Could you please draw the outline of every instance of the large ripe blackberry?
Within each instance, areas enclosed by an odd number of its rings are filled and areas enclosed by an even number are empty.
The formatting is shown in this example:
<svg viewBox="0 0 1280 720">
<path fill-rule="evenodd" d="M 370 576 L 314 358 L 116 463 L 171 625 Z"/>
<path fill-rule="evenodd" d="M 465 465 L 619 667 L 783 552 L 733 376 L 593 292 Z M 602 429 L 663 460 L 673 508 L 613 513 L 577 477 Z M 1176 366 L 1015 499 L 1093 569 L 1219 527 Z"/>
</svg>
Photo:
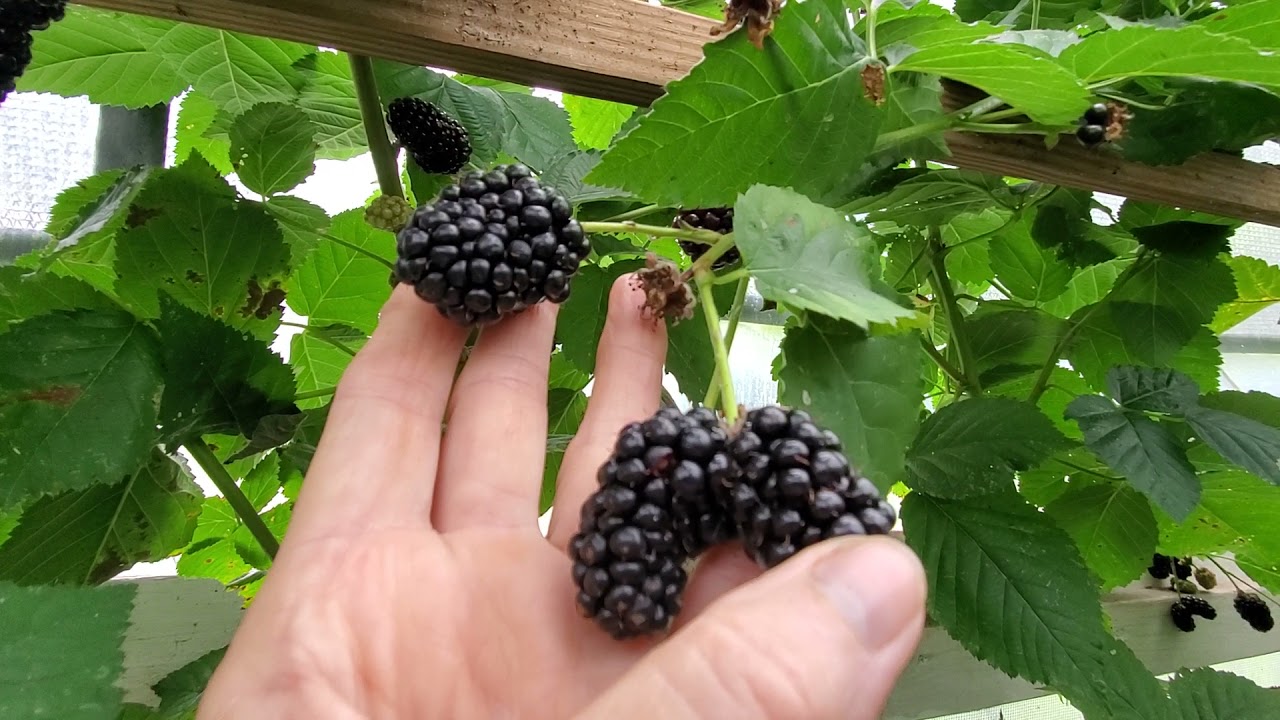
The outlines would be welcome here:
<svg viewBox="0 0 1280 720">
<path fill-rule="evenodd" d="M 467 326 L 488 324 L 545 300 L 560 304 L 569 298 L 571 280 L 591 248 L 566 196 L 551 187 L 541 185 L 526 166 L 516 164 L 465 175 L 458 184 L 444 188 L 434 202 L 421 205 L 397 236 L 396 280 L 414 286 L 417 294 L 453 320 Z"/>
<path fill-rule="evenodd" d="M 1265 600 L 1256 594 L 1239 591 L 1234 601 L 1234 607 L 1239 616 L 1247 622 L 1251 627 L 1260 632 L 1269 632 L 1274 626 L 1274 619 L 1270 609 Z"/>
<path fill-rule="evenodd" d="M 740 474 L 726 492 L 726 499 L 750 557 L 764 568 L 774 567 L 799 551 L 822 540 L 840 535 L 885 534 L 893 528 L 897 515 L 871 482 L 852 471 L 835 434 L 816 425 L 807 413 L 778 406 L 767 406 L 749 412 L 738 434 L 730 442 L 730 451 Z"/>
<path fill-rule="evenodd" d="M 694 228 L 708 230 L 722 234 L 727 234 L 733 231 L 733 208 L 728 207 L 686 210 L 680 213 L 672 222 L 672 227 L 677 228 L 687 225 Z M 693 262 L 697 260 L 711 247 L 705 244 L 686 240 L 678 240 L 679 245 Z M 729 250 L 712 264 L 712 269 L 721 269 L 737 263 L 740 259 L 740 253 L 736 247 Z"/>
<path fill-rule="evenodd" d="M 678 612 L 686 577 L 682 566 L 685 560 L 733 536 L 733 526 L 716 501 L 715 486 L 724 486 L 732 469 L 726 448 L 727 434 L 715 414 L 703 408 L 684 413 L 675 408 L 663 408 L 645 421 L 628 424 L 619 433 L 612 454 L 598 472 L 599 488 L 582 507 L 580 530 L 569 545 L 579 609 L 618 639 L 664 631 Z"/>
<path fill-rule="evenodd" d="M 33 42 L 32 31 L 44 29 L 65 16 L 65 0 L 0 0 L 0 102 L 4 101 L 9 93 L 16 89 L 16 83 L 32 60 L 31 50 Z"/>
<path fill-rule="evenodd" d="M 472 150 L 468 132 L 459 122 L 431 103 L 418 98 L 402 97 L 395 100 L 389 105 L 387 119 L 388 124 L 397 139 L 406 149 L 412 158 L 425 172 L 435 174 L 452 174 L 464 167 L 469 160 Z"/>
<path fill-rule="evenodd" d="M 1194 616 L 1199 616 L 1209 620 L 1215 619 L 1217 615 L 1215 608 L 1206 601 L 1197 597 L 1181 597 L 1170 606 L 1170 615 L 1173 622 L 1178 629 L 1184 632 L 1192 632 L 1195 628 Z"/>
</svg>

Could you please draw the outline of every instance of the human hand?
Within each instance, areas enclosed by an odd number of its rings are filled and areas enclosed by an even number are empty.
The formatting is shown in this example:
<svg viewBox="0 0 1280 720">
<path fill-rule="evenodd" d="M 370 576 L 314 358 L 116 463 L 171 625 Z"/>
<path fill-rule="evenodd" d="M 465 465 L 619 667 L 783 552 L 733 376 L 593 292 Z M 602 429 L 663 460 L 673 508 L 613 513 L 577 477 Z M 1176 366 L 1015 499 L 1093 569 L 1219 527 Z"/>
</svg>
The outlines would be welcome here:
<svg viewBox="0 0 1280 720">
<path fill-rule="evenodd" d="M 454 374 L 466 334 L 401 286 L 387 302 L 376 332 L 345 373 L 279 555 L 203 697 L 198 718 L 629 718 L 698 719 L 801 718 L 876 718 L 918 643 L 923 626 L 925 585 L 920 562 L 902 543 L 884 538 L 836 538 L 811 547 L 764 574 L 734 545 L 704 555 L 684 595 L 684 609 L 667 638 L 616 641 L 576 611 L 566 545 L 577 528 L 578 509 L 595 486 L 595 475 L 623 425 L 656 412 L 667 345 L 665 328 L 640 314 L 643 297 L 622 279 L 613 288 L 587 414 L 562 464 L 549 538 L 538 531 L 537 508 L 546 440 L 546 382 L 557 307 L 544 303 L 483 332 L 460 376 Z"/>
</svg>

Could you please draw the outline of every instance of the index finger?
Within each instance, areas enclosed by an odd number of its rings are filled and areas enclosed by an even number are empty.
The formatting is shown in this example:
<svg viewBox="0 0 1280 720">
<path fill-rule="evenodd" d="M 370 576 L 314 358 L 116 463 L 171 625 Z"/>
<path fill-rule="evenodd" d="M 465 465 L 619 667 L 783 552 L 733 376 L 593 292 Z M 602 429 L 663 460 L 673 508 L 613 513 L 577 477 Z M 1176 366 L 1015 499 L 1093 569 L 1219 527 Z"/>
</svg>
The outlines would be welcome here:
<svg viewBox="0 0 1280 720">
<path fill-rule="evenodd" d="M 368 343 L 358 352 L 339 383 L 323 434 L 303 485 L 291 524 L 290 536 L 314 537 L 355 528 L 362 529 L 427 523 L 436 473 L 443 416 L 466 332 L 416 296 L 410 286 L 398 286 L 382 310 L 380 322 Z"/>
</svg>

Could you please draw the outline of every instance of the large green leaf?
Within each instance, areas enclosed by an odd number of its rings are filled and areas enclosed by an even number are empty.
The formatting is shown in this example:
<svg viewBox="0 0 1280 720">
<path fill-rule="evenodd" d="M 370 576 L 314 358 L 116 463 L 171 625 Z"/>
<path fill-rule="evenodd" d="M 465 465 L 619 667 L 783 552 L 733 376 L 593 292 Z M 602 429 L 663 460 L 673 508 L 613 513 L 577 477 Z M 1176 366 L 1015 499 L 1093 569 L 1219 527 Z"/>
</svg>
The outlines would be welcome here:
<svg viewBox="0 0 1280 720">
<path fill-rule="evenodd" d="M 112 485 L 97 485 L 40 499 L 26 509 L 8 541 L 0 547 L 0 578 L 24 585 L 43 584 L 97 584 L 138 562 L 157 561 L 186 546 L 192 537 L 204 495 L 183 466 L 157 449 L 153 451 L 149 460 L 123 481 Z"/>
<path fill-rule="evenodd" d="M 1273 520 L 1280 511 L 1280 492 L 1255 476 L 1238 470 L 1207 473 L 1202 476 L 1203 489 L 1200 503 L 1192 514 L 1180 523 L 1162 519 L 1160 545 L 1163 552 L 1180 556 L 1192 556 L 1226 552 L 1236 553 L 1251 552 L 1272 559 L 1280 556 L 1280 525 Z"/>
<path fill-rule="evenodd" d="M 867 222 L 891 221 L 899 225 L 941 225 L 965 213 L 979 213 L 989 207 L 1009 201 L 1007 187 L 998 177 L 956 170 L 941 170 L 917 175 L 914 170 L 904 170 L 910 176 L 884 193 L 861 198 L 844 206 L 842 210 L 851 213 L 867 212 Z"/>
<path fill-rule="evenodd" d="M 314 139 L 318 129 L 304 113 L 293 105 L 275 102 L 256 105 L 238 117 L 230 128 L 230 158 L 240 180 L 251 190 L 265 196 L 287 191 L 297 186 L 314 172 L 316 154 L 318 147 Z"/>
<path fill-rule="evenodd" d="M 346 159 L 367 151 L 367 140 L 355 91 L 350 64 L 345 54 L 321 52 L 305 58 L 297 64 L 304 80 L 297 105 L 305 112 L 317 129 L 315 140 L 319 145 L 321 158 Z"/>
<path fill-rule="evenodd" d="M 1177 720 L 1269 720 L 1280 716 L 1280 695 L 1274 690 L 1264 688 L 1241 676 L 1208 668 L 1182 671 L 1172 679 L 1169 688 L 1173 702 L 1178 711 Z"/>
<path fill-rule="evenodd" d="M 1189 376 L 1203 389 L 1217 388 L 1220 367 L 1222 360 L 1217 336 L 1207 328 L 1198 328 L 1186 345 L 1162 362 L 1155 362 L 1148 356 L 1138 354 L 1131 347 L 1135 342 L 1127 338 L 1105 307 L 1090 315 L 1091 306 L 1087 306 L 1076 313 L 1075 320 L 1087 317 L 1066 350 L 1066 355 L 1072 366 L 1089 381 L 1090 386 L 1097 390 L 1105 389 L 1105 374 L 1112 366 L 1123 364 L 1137 364 L 1167 366 L 1180 371 Z"/>
<path fill-rule="evenodd" d="M 227 648 L 219 648 L 206 654 L 169 674 L 153 686 L 153 690 L 161 699 L 157 720 L 194 720 L 197 708 L 204 692 L 213 674 L 225 655 Z"/>
<path fill-rule="evenodd" d="M 922 559 L 929 579 L 929 614 L 971 653 L 1007 673 L 1053 687 L 1089 717 L 1137 720 L 1165 717 L 1165 698 L 1157 682 L 1128 648 L 1106 632 L 1097 591 L 1071 539 L 1035 508 L 1013 493 L 962 500 L 942 500 L 914 491 L 905 498 L 902 510 L 907 542 Z"/>
<path fill-rule="evenodd" d="M 1126 348 L 1145 363 L 1156 365 L 1164 364 L 1196 335 L 1200 327 L 1212 319 L 1218 307 L 1234 298 L 1235 286 L 1230 269 L 1217 258 L 1207 262 L 1181 257 L 1162 255 L 1148 262 L 1135 265 L 1125 277 L 1119 280 L 1107 299 L 1111 319 L 1120 332 Z"/>
<path fill-rule="evenodd" d="M 1109 292 L 1117 279 L 1129 264 L 1128 260 L 1117 259 L 1082 268 L 1072 276 L 1065 290 L 1058 296 L 1040 305 L 1043 310 L 1058 317 L 1066 318 L 1082 307 L 1098 302 Z"/>
<path fill-rule="evenodd" d="M 574 95 L 564 95 L 563 102 L 573 128 L 573 134 L 576 141 L 584 149 L 607 149 L 624 124 L 637 109 L 633 106 Z"/>
<path fill-rule="evenodd" d="M 172 303 L 166 303 L 158 323 L 164 343 L 165 385 L 160 417 L 165 432 L 169 437 L 182 438 L 189 434 L 229 433 L 252 437 L 262 417 L 288 412 L 292 407 L 294 381 L 289 368 L 264 342 L 241 334 L 234 329 Z"/>
<path fill-rule="evenodd" d="M 188 550 L 179 558 L 176 569 L 179 575 L 185 577 L 208 578 L 216 579 L 225 584 L 240 578 L 253 570 L 252 566 L 243 559 L 237 551 L 235 544 L 229 536 L 228 537 Z"/>
<path fill-rule="evenodd" d="M 314 51 L 314 47 L 296 43 L 192 25 L 183 25 L 180 30 L 167 35 L 155 48 L 169 58 L 178 68 L 178 75 L 216 103 L 220 109 L 237 116 L 259 102 L 289 101 L 295 98 L 302 83 L 301 73 L 294 67 L 294 63 Z"/>
<path fill-rule="evenodd" d="M 15 266 L 0 267 L 0 334 L 8 330 L 8 324 L 51 312 L 81 308 L 98 309 L 112 309 L 112 304 L 110 300 L 85 283 L 71 277 L 60 277 L 51 273 L 32 273 Z"/>
<path fill-rule="evenodd" d="M 1057 318 L 1033 308 L 1024 308 L 993 301 L 981 305 L 977 311 L 966 320 L 965 329 L 970 351 L 980 379 L 984 385 L 1005 381 L 1018 376 L 1037 372 L 1049 361 L 1049 357 L 1065 329 L 1065 324 Z"/>
<path fill-rule="evenodd" d="M 335 387 L 353 358 L 347 351 L 309 331 L 294 336 L 291 346 L 290 361 L 295 373 L 296 389 L 299 394 L 314 392 Z M 353 351 L 358 351 L 365 341 L 364 333 L 344 333 L 332 339 Z M 308 400 L 298 400 L 298 406 L 305 409 L 323 406 L 328 402 L 328 397 Z M 324 336 L 329 337 L 335 334 L 333 327 L 318 331 Z"/>
<path fill-rule="evenodd" d="M 972 286 L 987 286 L 993 274 L 990 260 L 989 237 L 1003 227 L 1009 219 L 1009 214 L 990 206 L 980 212 L 961 215 L 941 226 L 941 237 L 948 250 L 945 257 L 945 266 L 949 277 L 954 281 Z"/>
<path fill-rule="evenodd" d="M 1200 497 L 1200 484 L 1181 444 L 1170 431 L 1140 413 L 1126 411 L 1115 406 L 1110 399 L 1095 395 L 1080 396 L 1068 406 L 1067 416 L 1079 424 L 1088 448 L 1175 519 L 1184 520 L 1195 507 Z"/>
<path fill-rule="evenodd" d="M 898 3 L 882 3 L 877 10 L 876 21 L 877 42 L 885 55 L 893 58 L 898 51 L 892 46 L 902 44 L 902 54 L 940 44 L 963 44 L 1001 33 L 1001 29 L 988 23 L 966 23 L 945 8 L 931 3 L 918 3 L 909 7 Z M 866 36 L 866 21 L 865 16 L 854 28 L 860 35 Z"/>
<path fill-rule="evenodd" d="M 373 228 L 364 221 L 362 209 L 353 209 L 335 216 L 328 232 L 345 243 L 327 241 L 308 255 L 302 266 L 296 269 L 290 281 L 289 305 L 300 314 L 308 316 L 310 323 L 318 325 L 343 324 L 371 333 L 376 325 L 379 311 L 390 295 L 391 289 L 388 283 L 389 268 L 368 255 L 394 259 L 395 243 L 392 233 Z M 365 253 L 358 252 L 350 246 L 361 248 Z"/>
<path fill-rule="evenodd" d="M 192 91 L 183 98 L 176 120 L 174 143 L 175 162 L 179 164 L 183 163 L 193 153 L 198 153 L 223 175 L 230 175 L 234 170 L 229 159 L 230 151 L 230 141 L 224 137 L 210 137 L 206 135 L 212 126 L 219 109 L 216 103 L 202 94 Z"/>
<path fill-rule="evenodd" d="M 904 478 L 904 454 L 917 428 L 921 406 L 921 353 L 917 340 L 910 335 L 869 336 L 850 323 L 811 317 L 808 325 L 789 328 L 780 348 L 785 361 L 779 373 L 781 402 L 811 412 L 817 421 L 832 429 L 843 441 L 851 464 L 884 489 Z"/>
<path fill-rule="evenodd" d="M 1280 485 L 1280 430 L 1249 418 L 1231 412 L 1195 406 L 1187 411 L 1186 420 L 1198 437 L 1228 460 L 1276 485 Z"/>
<path fill-rule="evenodd" d="M 1016 298 L 1039 304 L 1056 298 L 1065 291 L 1072 277 L 1071 268 L 1064 262 L 1058 259 L 1055 253 L 1038 245 L 1031 235 L 1029 222 L 1024 221 L 1013 225 L 996 235 L 990 243 L 990 255 L 991 267 L 999 280 Z"/>
<path fill-rule="evenodd" d="M 1234 275 L 1236 290 L 1236 298 L 1219 307 L 1209 327 L 1218 334 L 1228 330 L 1246 319 L 1280 301 L 1280 268 L 1257 258 L 1245 256 L 1232 256 L 1228 262 Z"/>
<path fill-rule="evenodd" d="M 1202 27 L 1188 25 L 1177 28 L 1161 28 L 1150 26 L 1132 26 L 1095 33 L 1065 51 L 1059 58 L 1065 67 L 1087 82 L 1096 83 L 1148 76 L 1156 76 L 1236 82 L 1280 89 L 1280 55 L 1262 52 L 1245 40 L 1212 33 Z"/>
<path fill-rule="evenodd" d="M 1122 484 L 1103 484 L 1083 487 L 1069 486 L 1065 493 L 1046 507 L 1045 511 L 1076 543 L 1086 564 L 1102 581 L 1104 590 L 1122 586 L 1140 577 L 1156 548 L 1158 535 L 1156 520 L 1148 502 L 1141 494 Z"/>
<path fill-rule="evenodd" d="M 986 19 L 994 23 L 1022 29 L 1033 27 L 1070 29 L 1075 27 L 1081 18 L 1102 5 L 1102 0 L 956 0 L 955 11 L 960 18 L 967 21 Z"/>
<path fill-rule="evenodd" d="M 169 21 L 122 13 L 110 12 L 74 5 L 68 8 L 64 19 L 35 34 L 31 61 L 17 83 L 20 91 L 50 92 L 69 97 L 85 95 L 95 103 L 138 108 L 167 102 L 187 88 L 187 80 L 179 75 L 171 58 L 156 51 L 155 46 L 168 34 L 180 31 L 181 26 Z"/>
<path fill-rule="evenodd" d="M 60 720 L 100 720 L 117 717 L 123 695 L 120 684 L 124 662 L 123 641 L 134 605 L 137 585 L 125 584 L 94 588 L 54 587 L 19 587 L 9 583 L 0 583 L 0 680 L 0 718 L 56 718 Z"/>
<path fill-rule="evenodd" d="M 295 269 L 301 266 L 310 252 L 324 242 L 321 233 L 326 233 L 332 220 L 322 208 L 295 196 L 281 195 L 269 199 L 261 205 L 276 221 L 290 250 L 290 267 Z"/>
<path fill-rule="evenodd" d="M 588 180 L 603 185 L 624 189 L 648 200 L 674 206 L 716 206 L 731 204 L 735 196 L 757 183 L 790 188 L 817 201 L 837 202 L 846 198 L 832 197 L 831 179 L 857 168 L 871 151 L 884 115 L 864 94 L 860 72 L 866 49 L 847 23 L 845 3 L 838 0 L 813 0 L 789 7 L 777 20 L 775 29 L 762 52 L 753 47 L 743 32 L 704 46 L 705 57 L 687 76 L 668 85 L 666 93 L 634 128 L 617 140 Z M 751 138 L 750 151 L 743 151 L 743 138 Z"/>
<path fill-rule="evenodd" d="M 1280 51 L 1280 12 L 1275 4 L 1266 0 L 1255 0 L 1251 2 L 1235 3 L 1211 16 L 1200 20 L 1196 23 L 1211 32 L 1244 39 L 1257 48 L 1263 50 Z"/>
<path fill-rule="evenodd" d="M 669 341 L 666 364 L 667 371 L 676 378 L 681 393 L 692 401 L 697 402 L 704 398 L 714 377 L 715 367 L 714 356 L 707 330 L 705 314 L 706 308 L 700 303 L 694 310 L 694 315 L 690 319 L 668 326 Z M 729 310 L 734 294 L 734 286 L 727 284 L 712 288 L 717 310 L 723 316 Z"/>
<path fill-rule="evenodd" d="M 0 507 L 10 507 L 30 497 L 79 489 L 101 483 L 115 484 L 142 464 L 154 440 L 161 381 L 157 343 L 148 328 L 129 315 L 103 311 L 50 314 L 22 322 L 0 338 L 0 448 Z"/>
<path fill-rule="evenodd" d="M 1280 97 L 1258 88 L 1221 82 L 1197 82 L 1179 90 L 1166 108 L 1139 111 L 1126 125 L 1124 138 L 1117 143 L 1126 158 L 1151 165 L 1179 164 L 1200 153 L 1212 150 L 1239 150 L 1262 142 L 1280 132 Z"/>
<path fill-rule="evenodd" d="M 1165 368 L 1159 369 L 1136 366 L 1115 366 L 1107 372 L 1107 386 L 1112 397 L 1124 408 L 1141 412 L 1146 411 L 1179 415 L 1187 412 L 1197 404 L 1199 389 L 1195 382 L 1185 375 L 1174 370 Z"/>
<path fill-rule="evenodd" d="M 906 455 L 908 483 L 913 489 L 943 498 L 969 498 L 1011 489 L 1015 471 L 1030 469 L 1067 444 L 1066 439 L 1033 404 L 1005 398 L 979 398 L 948 405 L 927 418 Z"/>
<path fill-rule="evenodd" d="M 878 249 L 869 231 L 832 209 L 816 204 L 791 190 L 757 185 L 740 197 L 735 207 L 735 241 L 760 293 L 765 297 L 795 307 L 846 320 L 865 328 L 872 323 L 892 324 L 898 320 L 912 318 L 916 313 L 895 301 L 893 291 L 880 283 Z"/>
<path fill-rule="evenodd" d="M 892 67 L 892 71 L 913 71 L 931 73 L 973 85 L 1000 99 L 1039 122 L 1056 125 L 1073 123 L 1089 103 L 1090 94 L 1084 84 L 1047 54 L 1025 46 L 1007 44 L 975 43 L 934 46 L 912 54 Z"/>
</svg>

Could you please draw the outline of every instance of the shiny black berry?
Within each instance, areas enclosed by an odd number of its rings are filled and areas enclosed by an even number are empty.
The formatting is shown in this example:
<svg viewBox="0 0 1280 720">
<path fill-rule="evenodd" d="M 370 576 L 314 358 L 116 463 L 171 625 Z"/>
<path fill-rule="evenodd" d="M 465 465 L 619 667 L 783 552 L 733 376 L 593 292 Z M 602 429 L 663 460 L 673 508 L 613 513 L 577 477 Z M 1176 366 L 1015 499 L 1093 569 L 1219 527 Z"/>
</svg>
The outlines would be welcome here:
<svg viewBox="0 0 1280 720">
<path fill-rule="evenodd" d="M 713 231 L 722 234 L 733 232 L 733 208 L 723 207 L 721 208 L 693 209 L 681 212 L 673 221 L 672 226 L 677 228 L 687 225 L 694 228 Z M 709 249 L 709 245 L 681 239 L 678 243 L 691 260 L 696 261 Z M 721 269 L 737 263 L 740 259 L 738 248 L 732 248 L 713 263 L 713 269 Z"/>
<path fill-rule="evenodd" d="M 1106 126 L 1110 118 L 1110 112 L 1106 103 L 1095 103 L 1088 108 L 1083 115 L 1083 120 L 1086 125 Z"/>
<path fill-rule="evenodd" d="M 1233 604 L 1236 611 L 1252 628 L 1260 632 L 1269 632 L 1275 625 L 1270 607 L 1265 600 L 1258 595 L 1252 593 L 1238 592 Z"/>
<path fill-rule="evenodd" d="M 1092 147 L 1103 143 L 1106 139 L 1106 131 L 1103 126 L 1090 124 L 1086 124 L 1079 127 L 1076 132 L 1076 136 L 1081 143 L 1088 147 Z"/>
<path fill-rule="evenodd" d="M 394 100 L 388 107 L 387 122 L 397 139 L 405 148 L 414 162 L 426 172 L 436 174 L 452 174 L 464 167 L 470 157 L 472 149 L 467 130 L 457 121 L 432 103 L 414 97 L 405 97 Z"/>
</svg>

